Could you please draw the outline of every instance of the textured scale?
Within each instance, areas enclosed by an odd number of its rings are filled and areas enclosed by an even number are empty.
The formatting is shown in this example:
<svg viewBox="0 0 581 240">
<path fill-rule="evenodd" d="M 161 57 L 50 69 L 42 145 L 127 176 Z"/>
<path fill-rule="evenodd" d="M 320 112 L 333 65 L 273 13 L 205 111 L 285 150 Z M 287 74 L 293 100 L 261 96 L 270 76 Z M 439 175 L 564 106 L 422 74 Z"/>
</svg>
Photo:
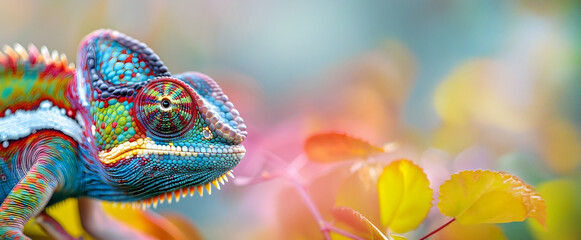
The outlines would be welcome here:
<svg viewBox="0 0 581 240">
<path fill-rule="evenodd" d="M 24 224 L 45 207 L 68 198 L 83 196 L 140 207 L 155 206 L 160 202 L 178 200 L 188 194 L 211 192 L 212 184 L 219 189 L 245 154 L 245 149 L 241 144 L 247 136 L 246 127 L 240 115 L 214 80 L 200 73 L 192 72 L 173 75 L 154 52 L 143 43 L 116 31 L 100 30 L 88 35 L 80 44 L 76 69 L 65 57 L 44 47 L 39 50 L 32 45 L 27 49 L 19 45 L 3 48 L 0 54 L 0 150 L 0 238 L 25 238 L 21 231 Z"/>
</svg>

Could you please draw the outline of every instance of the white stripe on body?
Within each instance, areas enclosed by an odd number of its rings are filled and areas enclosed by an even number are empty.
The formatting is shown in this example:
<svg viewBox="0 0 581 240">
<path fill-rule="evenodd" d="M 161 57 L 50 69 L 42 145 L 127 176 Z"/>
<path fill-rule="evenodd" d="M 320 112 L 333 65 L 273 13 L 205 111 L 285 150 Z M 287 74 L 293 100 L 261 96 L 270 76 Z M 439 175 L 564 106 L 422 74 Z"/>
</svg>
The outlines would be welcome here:
<svg viewBox="0 0 581 240">
<path fill-rule="evenodd" d="M 71 118 L 66 115 L 66 110 L 53 105 L 50 101 L 46 100 L 41 103 L 38 109 L 29 111 L 21 110 L 17 110 L 13 113 L 7 110 L 5 117 L 0 118 L 0 139 L 3 147 L 8 147 L 8 140 L 15 140 L 23 138 L 39 130 L 48 129 L 57 130 L 71 137 L 77 142 L 81 142 L 83 138 L 83 128 L 76 120 Z"/>
</svg>

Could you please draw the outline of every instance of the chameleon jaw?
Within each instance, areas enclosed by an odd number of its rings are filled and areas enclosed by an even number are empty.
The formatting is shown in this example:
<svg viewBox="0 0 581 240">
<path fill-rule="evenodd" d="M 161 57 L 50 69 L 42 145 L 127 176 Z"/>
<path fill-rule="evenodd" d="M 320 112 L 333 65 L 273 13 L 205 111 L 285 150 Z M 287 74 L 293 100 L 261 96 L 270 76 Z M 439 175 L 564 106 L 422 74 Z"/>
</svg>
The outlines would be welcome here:
<svg viewBox="0 0 581 240">
<path fill-rule="evenodd" d="M 123 159 L 130 159 L 135 156 L 152 155 L 170 155 L 188 157 L 206 156 L 213 155 L 226 154 L 235 156 L 241 159 L 244 155 L 246 150 L 242 145 L 238 145 L 218 148 L 211 146 L 205 148 L 195 147 L 182 147 L 170 145 L 157 145 L 154 141 L 149 138 L 145 138 L 130 142 L 126 142 L 115 147 L 108 151 L 101 151 L 99 154 L 100 161 L 105 164 L 113 164 Z M 175 190 L 163 193 L 159 195 L 142 200 L 131 202 L 108 202 L 114 206 L 120 205 L 122 208 L 126 206 L 145 209 L 149 207 L 156 208 L 158 204 L 167 201 L 171 203 L 174 198 L 176 202 L 188 195 L 193 196 L 196 192 L 202 197 L 204 193 L 204 188 L 211 195 L 212 185 L 220 191 L 220 185 L 224 185 L 228 181 L 228 177 L 235 178 L 231 169 L 225 173 L 210 181 L 204 184 L 182 188 Z"/>
<path fill-rule="evenodd" d="M 122 209 L 127 206 L 133 209 L 140 209 L 144 210 L 151 207 L 157 208 L 158 204 L 163 203 L 166 201 L 171 204 L 174 197 L 176 202 L 179 202 L 181 198 L 184 198 L 189 195 L 190 197 L 194 196 L 196 192 L 203 198 L 205 188 L 210 196 L 212 192 L 212 184 L 220 191 L 220 184 L 223 185 L 229 181 L 228 176 L 233 179 L 234 177 L 231 169 L 229 171 L 215 179 L 207 183 L 200 185 L 178 189 L 173 191 L 163 193 L 159 195 L 146 199 L 133 202 L 115 202 L 105 201 L 105 203 L 110 205 L 114 207 L 118 207 L 118 206 Z"/>
<path fill-rule="evenodd" d="M 101 151 L 98 155 L 101 162 L 105 164 L 112 164 L 124 159 L 129 159 L 133 157 L 146 154 L 167 155 L 176 155 L 184 157 L 192 157 L 203 156 L 209 154 L 215 155 L 218 154 L 230 154 L 235 155 L 239 158 L 243 157 L 246 151 L 242 145 L 237 145 L 224 148 L 216 148 L 211 145 L 207 148 L 193 147 L 184 147 L 169 145 L 158 145 L 149 138 L 139 139 L 132 142 L 126 142 L 115 147 L 108 151 Z"/>
</svg>

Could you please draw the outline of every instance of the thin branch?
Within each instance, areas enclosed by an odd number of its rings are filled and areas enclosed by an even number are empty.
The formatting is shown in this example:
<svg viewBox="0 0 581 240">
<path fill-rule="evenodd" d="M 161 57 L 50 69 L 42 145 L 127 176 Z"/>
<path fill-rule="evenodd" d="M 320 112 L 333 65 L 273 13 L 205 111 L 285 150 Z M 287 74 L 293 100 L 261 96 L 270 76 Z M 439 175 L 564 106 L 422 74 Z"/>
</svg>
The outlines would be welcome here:
<svg viewBox="0 0 581 240">
<path fill-rule="evenodd" d="M 269 151 L 265 151 L 265 154 L 269 156 L 273 161 L 269 161 L 269 163 L 275 164 L 276 166 L 281 168 L 282 169 L 287 169 L 289 164 L 289 163 L 279 156 Z"/>
<path fill-rule="evenodd" d="M 324 239 L 331 240 L 330 231 L 334 231 L 338 234 L 357 240 L 362 240 L 364 239 L 346 231 L 338 228 L 325 220 L 307 191 L 306 186 L 307 184 L 298 171 L 307 163 L 307 158 L 303 155 L 299 155 L 295 160 L 290 163 L 288 163 L 274 153 L 266 152 L 274 161 L 270 162 L 284 171 L 277 171 L 272 174 L 265 175 L 255 178 L 244 179 L 244 181 L 239 181 L 237 185 L 244 185 L 260 183 L 276 178 L 284 178 L 291 181 L 308 209 L 319 225 L 320 230 L 324 236 Z M 326 174 L 331 170 L 352 163 L 352 161 L 348 161 L 346 162 L 337 163 L 328 168 L 323 170 L 324 174 L 318 174 L 317 177 Z"/>
<path fill-rule="evenodd" d="M 450 224 L 457 219 L 454 218 L 452 219 L 444 224 L 444 225 L 441 226 L 435 230 L 431 232 L 425 236 L 421 238 L 420 239 L 420 240 L 424 240 L 427 239 L 427 238 L 441 230 Z"/>
<path fill-rule="evenodd" d="M 278 178 L 280 178 L 286 176 L 284 172 L 280 171 L 270 172 L 263 171 L 260 175 L 259 177 L 238 177 L 234 179 L 234 184 L 238 185 L 239 186 L 244 186 L 262 183 L 265 182 Z"/>
<path fill-rule="evenodd" d="M 315 205 L 313 201 L 307 192 L 306 188 L 295 179 L 291 179 L 295 186 L 299 194 L 307 206 L 309 210 L 318 223 L 321 230 L 326 240 L 330 240 L 329 228 L 327 227 L 327 223 L 323 218 L 317 207 Z"/>
</svg>

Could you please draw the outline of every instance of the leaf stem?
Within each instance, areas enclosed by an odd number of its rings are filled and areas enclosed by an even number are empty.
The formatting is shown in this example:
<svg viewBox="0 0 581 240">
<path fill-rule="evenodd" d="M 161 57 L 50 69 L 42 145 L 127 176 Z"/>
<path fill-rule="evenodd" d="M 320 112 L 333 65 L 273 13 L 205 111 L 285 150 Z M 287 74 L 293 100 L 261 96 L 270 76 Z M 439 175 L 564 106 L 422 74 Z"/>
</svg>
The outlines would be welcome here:
<svg viewBox="0 0 581 240">
<path fill-rule="evenodd" d="M 291 179 L 296 188 L 297 191 L 307 206 L 309 210 L 318 223 L 321 230 L 326 240 L 330 240 L 331 238 L 329 232 L 329 228 L 326 223 L 313 201 L 307 192 L 305 186 L 295 179 Z"/>
<path fill-rule="evenodd" d="M 454 218 L 452 219 L 441 226 L 428 234 L 421 238 L 420 239 L 420 240 L 424 240 L 427 239 L 427 238 L 441 230 L 450 224 L 457 219 Z"/>
</svg>

